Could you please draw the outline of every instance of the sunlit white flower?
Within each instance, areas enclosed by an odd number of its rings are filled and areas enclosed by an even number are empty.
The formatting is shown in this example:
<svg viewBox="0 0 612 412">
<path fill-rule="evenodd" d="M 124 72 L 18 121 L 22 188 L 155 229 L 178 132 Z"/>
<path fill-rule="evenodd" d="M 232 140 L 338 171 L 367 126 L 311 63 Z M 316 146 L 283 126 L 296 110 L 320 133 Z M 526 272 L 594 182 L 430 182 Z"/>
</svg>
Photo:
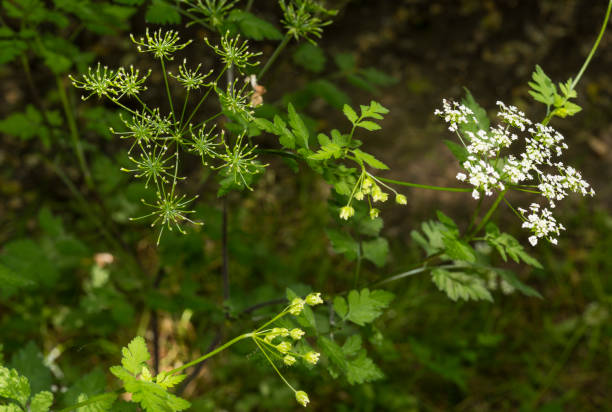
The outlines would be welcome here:
<svg viewBox="0 0 612 412">
<path fill-rule="evenodd" d="M 459 125 L 468 123 L 468 118 L 476 122 L 473 111 L 466 106 L 453 101 L 449 101 L 443 98 L 443 106 L 442 110 L 435 110 L 434 114 L 443 118 L 449 125 L 448 129 L 452 132 L 458 131 Z"/>
</svg>

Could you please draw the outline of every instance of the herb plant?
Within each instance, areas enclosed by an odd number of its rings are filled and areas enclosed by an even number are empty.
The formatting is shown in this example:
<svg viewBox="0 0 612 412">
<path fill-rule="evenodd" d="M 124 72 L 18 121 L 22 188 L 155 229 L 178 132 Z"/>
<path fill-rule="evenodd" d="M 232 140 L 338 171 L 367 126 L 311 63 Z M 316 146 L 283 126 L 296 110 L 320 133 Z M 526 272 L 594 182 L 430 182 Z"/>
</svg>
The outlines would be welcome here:
<svg viewBox="0 0 612 412">
<path fill-rule="evenodd" d="M 123 172 L 110 190 L 97 186 L 80 143 L 78 128 L 60 75 L 72 67 L 73 60 L 58 69 L 57 62 L 48 64 L 54 73 L 85 188 L 78 188 L 51 162 L 74 197 L 86 205 L 82 192 L 95 196 L 125 191 L 116 203 L 122 230 L 137 231 L 136 236 L 124 235 L 101 216 L 107 212 L 104 201 L 99 210 L 83 207 L 119 260 L 123 273 L 112 281 L 105 267 L 114 263 L 114 254 L 98 253 L 83 286 L 86 297 L 80 304 L 86 309 L 91 302 L 108 308 L 118 327 L 135 313 L 128 296 L 145 288 L 138 333 L 123 334 L 129 343 L 122 347 L 107 340 L 108 330 L 95 331 L 100 346 L 122 361 L 109 369 L 115 379 L 109 391 L 105 379 L 88 374 L 84 384 L 75 383 L 64 397 L 19 368 L 18 358 L 9 365 L 0 360 L 0 411 L 179 411 L 199 408 L 182 393 L 209 359 L 231 347 L 249 360 L 271 366 L 299 405 L 306 406 L 317 398 L 287 372 L 318 379 L 337 379 L 355 386 L 385 378 L 385 363 L 379 365 L 369 349 L 385 341 L 375 323 L 393 304 L 395 296 L 384 285 L 423 273 L 452 301 L 493 301 L 495 291 L 542 297 L 504 264 L 509 260 L 534 268 L 543 267 L 522 244 L 535 246 L 544 240 L 557 245 L 564 227 L 551 212 L 570 193 L 593 197 L 595 191 L 578 170 L 561 160 L 569 145 L 550 122 L 578 114 L 577 85 L 599 45 L 612 8 L 610 0 L 601 32 L 578 75 L 557 85 L 536 65 L 528 94 L 546 106 L 543 120 L 533 121 L 517 107 L 497 101 L 499 123 L 495 126 L 467 88 L 462 102 L 445 100 L 435 112 L 457 139 L 444 141 L 458 163 L 457 186 L 437 186 L 389 178 L 392 168 L 364 149 L 364 142 L 375 140 L 389 110 L 376 100 L 358 106 L 348 103 L 342 90 L 322 77 L 280 100 L 268 102 L 265 93 L 275 87 L 271 74 L 292 41 L 299 42 L 292 55 L 293 64 L 317 75 L 327 59 L 316 44 L 336 13 L 311 0 L 279 0 L 282 31 L 251 13 L 252 0 L 241 9 L 235 0 L 151 1 L 144 14 L 151 24 L 179 23 L 182 19 L 207 31 L 206 37 L 184 40 L 178 30 L 150 27 L 129 37 L 142 60 L 114 68 L 98 63 L 69 77 L 87 104 L 112 105 L 121 113 L 109 128 L 122 153 L 104 169 Z M 296 180 L 310 173 L 330 187 L 324 230 L 334 252 L 346 258 L 354 280 L 341 291 L 325 291 L 326 283 L 308 279 L 317 292 L 304 285 L 291 289 L 273 299 L 237 311 L 232 294 L 248 294 L 248 290 L 236 291 L 230 279 L 231 241 L 228 225 L 230 195 L 245 203 L 258 194 L 258 187 L 282 159 L 294 171 Z M 414 188 L 468 194 L 475 203 L 470 221 L 457 223 L 441 211 L 410 234 L 426 256 L 406 271 L 367 283 L 360 274 L 365 260 L 381 269 L 390 254 L 389 242 L 382 234 L 385 201 L 405 207 Z M 216 329 L 210 347 L 193 361 L 161 366 L 159 319 L 161 311 L 180 313 L 176 321 L 186 330 L 194 311 Z M 7 14 L 24 22 L 18 33 L 8 27 L 1 33 L 10 46 L 0 53 L 5 63 L 19 56 L 29 78 L 26 51 L 48 58 L 43 38 L 27 29 L 61 15 L 34 1 L 17 5 L 6 1 Z M 221 298 L 198 296 L 209 292 L 189 275 L 189 236 L 209 231 L 220 248 Z M 39 257 L 36 243 L 24 242 L 7 246 L 0 260 L 0 277 L 10 284 L 3 297 L 52 280 L 35 277 L 39 268 L 23 264 L 22 256 Z M 63 264 L 71 270 L 91 252 L 49 210 L 42 209 L 38 220 L 46 235 L 66 242 L 53 253 L 61 257 L 67 245 L 78 250 Z M 56 113 L 41 107 L 8 117 L 0 123 L 1 130 L 13 130 L 35 118 L 46 126 L 21 138 L 41 135 L 44 145 L 63 133 Z M 394 81 L 372 69 L 360 68 L 349 54 L 335 56 L 340 77 L 373 93 Z M 317 94 L 344 116 L 337 125 L 321 127 L 306 114 L 308 104 Z M 495 213 L 504 203 L 529 233 L 524 243 L 494 224 Z M 251 317 L 258 327 L 251 330 L 246 318 L 259 308 L 283 305 L 273 316 Z M 214 63 L 184 57 L 191 47 L 205 47 Z M 139 255 L 147 244 L 162 255 L 163 264 L 149 262 Z M 264 63 L 256 41 L 278 41 Z M 55 361 L 48 355 L 38 379 L 48 381 Z M 136 8 L 104 4 L 107 12 L 133 14 Z M 96 2 L 85 2 L 79 7 L 58 4 L 57 9 L 89 10 Z M 140 232 L 139 221 L 156 228 L 152 233 Z M 214 214 L 206 203 L 221 203 L 221 210 Z M 211 247 L 195 236 L 195 249 Z M 76 328 L 87 318 L 71 315 Z M 189 343 L 190 330 L 175 338 Z M 36 346 L 22 352 L 39 358 Z M 40 258 L 37 265 L 51 265 L 54 274 L 54 263 Z M 202 188 L 214 187 L 218 201 Z M 150 58 L 158 63 L 157 69 L 145 67 Z M 118 3 L 140 5 L 145 2 L 123 0 Z M 526 195 L 538 198 L 522 204 Z M 170 282 L 163 279 L 175 270 Z M 212 175 L 216 184 L 205 181 Z"/>
</svg>

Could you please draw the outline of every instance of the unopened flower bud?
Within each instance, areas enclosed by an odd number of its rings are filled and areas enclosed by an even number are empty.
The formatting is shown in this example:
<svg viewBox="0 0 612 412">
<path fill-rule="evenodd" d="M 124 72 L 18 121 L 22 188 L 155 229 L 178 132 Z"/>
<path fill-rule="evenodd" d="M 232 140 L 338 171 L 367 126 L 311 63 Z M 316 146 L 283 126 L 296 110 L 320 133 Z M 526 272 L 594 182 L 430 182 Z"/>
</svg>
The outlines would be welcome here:
<svg viewBox="0 0 612 412">
<path fill-rule="evenodd" d="M 384 202 L 388 199 L 388 194 L 383 192 L 378 185 L 372 188 L 372 200 L 375 202 L 379 201 Z"/>
<path fill-rule="evenodd" d="M 320 291 L 315 293 L 310 293 L 305 299 L 305 301 L 308 305 L 313 306 L 324 303 L 323 302 L 323 298 L 322 300 Z"/>
<path fill-rule="evenodd" d="M 380 210 L 376 208 L 371 208 L 369 212 L 370 217 L 371 219 L 375 219 L 379 216 Z"/>
<path fill-rule="evenodd" d="M 347 220 L 354 215 L 355 212 L 353 207 L 347 205 L 347 206 L 342 207 L 340 213 L 340 218 L 346 220 Z"/>
<path fill-rule="evenodd" d="M 311 351 L 304 355 L 304 360 L 305 358 L 306 362 L 313 364 L 313 365 L 317 363 L 319 359 L 320 355 L 319 353 Z"/>
<path fill-rule="evenodd" d="M 305 301 L 300 298 L 297 298 L 293 299 L 289 308 L 289 311 L 291 314 L 296 316 L 300 314 L 304 307 Z"/>
<path fill-rule="evenodd" d="M 285 355 L 283 359 L 284 363 L 289 366 L 293 365 L 296 361 L 295 357 L 294 357 L 290 355 Z"/>
<path fill-rule="evenodd" d="M 294 340 L 298 340 L 302 338 L 302 337 L 305 333 L 304 331 L 298 328 L 295 328 L 290 331 L 290 335 Z"/>
<path fill-rule="evenodd" d="M 406 205 L 407 203 L 407 199 L 405 195 L 401 194 L 397 194 L 395 199 L 396 203 L 400 204 L 401 205 Z"/>
<path fill-rule="evenodd" d="M 285 341 L 284 341 L 276 345 L 277 350 L 282 353 L 287 353 L 291 349 L 291 345 L 289 342 Z"/>
<path fill-rule="evenodd" d="M 303 406 L 306 407 L 309 402 L 310 402 L 308 396 L 306 392 L 302 391 L 296 391 L 295 394 L 297 402 Z"/>
</svg>

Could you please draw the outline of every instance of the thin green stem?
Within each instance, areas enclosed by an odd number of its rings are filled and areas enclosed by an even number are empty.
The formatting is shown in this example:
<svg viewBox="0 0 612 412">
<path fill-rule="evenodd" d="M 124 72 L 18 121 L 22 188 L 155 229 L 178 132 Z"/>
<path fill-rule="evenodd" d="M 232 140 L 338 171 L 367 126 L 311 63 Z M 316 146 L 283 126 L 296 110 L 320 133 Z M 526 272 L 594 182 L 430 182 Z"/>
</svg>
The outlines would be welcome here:
<svg viewBox="0 0 612 412">
<path fill-rule="evenodd" d="M 432 190 L 452 192 L 471 192 L 474 190 L 471 188 L 467 188 L 445 187 L 427 185 L 401 181 L 378 177 L 379 180 L 389 183 L 398 185 Z"/>
<path fill-rule="evenodd" d="M 521 188 L 516 186 L 510 186 L 511 189 L 523 192 L 537 194 L 541 194 L 541 192 L 539 191 L 530 190 Z"/>
<path fill-rule="evenodd" d="M 72 144 L 85 180 L 88 187 L 91 189 L 94 185 L 82 148 L 76 122 L 69 103 L 64 85 L 61 78 L 56 75 L 56 81 L 58 93 L 60 97 L 69 128 Z"/>
<path fill-rule="evenodd" d="M 478 225 L 467 238 L 468 241 L 475 235 L 484 227 L 491 217 L 503 199 L 507 191 L 507 189 L 500 192 L 493 204 L 487 212 L 481 221 Z"/>
<path fill-rule="evenodd" d="M 137 100 L 142 106 L 143 108 L 151 114 L 153 115 L 154 113 L 154 111 L 147 106 L 138 96 L 139 95 L 134 95 L 134 96 Z"/>
<path fill-rule="evenodd" d="M 176 122 L 176 117 L 174 111 L 172 99 L 171 95 L 168 81 L 168 77 L 166 71 L 165 65 L 163 57 L 160 57 L 161 66 L 165 85 L 167 95 L 173 120 Z"/>
<path fill-rule="evenodd" d="M 120 107 L 136 116 L 139 116 L 144 117 L 141 114 L 129 108 L 120 102 L 119 101 L 118 99 L 109 97 L 110 100 L 114 103 Z"/>
<path fill-rule="evenodd" d="M 588 66 L 597 49 L 605 31 L 612 9 L 612 0 L 610 0 L 608 6 L 604 20 L 598 36 L 595 43 L 592 48 L 584 63 L 576 77 L 573 81 L 571 85 L 571 89 L 573 90 L 581 78 L 583 74 Z"/>
<path fill-rule="evenodd" d="M 221 111 L 210 117 L 205 120 L 196 126 L 194 129 L 204 126 L 209 122 L 222 115 L 224 113 Z"/>
<path fill-rule="evenodd" d="M 371 286 L 379 286 L 408 277 L 412 276 L 438 268 L 441 269 L 451 269 L 461 267 L 456 265 L 452 265 L 448 265 L 432 266 L 426 266 L 426 265 L 413 269 L 409 271 L 394 275 L 382 280 L 375 283 Z"/>
<path fill-rule="evenodd" d="M 186 24 L 186 28 L 193 24 L 197 23 L 210 30 L 215 30 L 210 25 L 203 20 L 188 12 L 184 10 L 178 6 L 174 6 L 174 8 L 178 13 L 183 15 L 193 21 Z M 195 7 L 195 6 L 190 3 L 186 2 L 184 2 L 190 6 Z"/>
<path fill-rule="evenodd" d="M 250 12 L 251 9 L 253 4 L 254 0 L 248 0 L 247 4 L 245 8 L 245 11 Z"/>
<path fill-rule="evenodd" d="M 286 309 L 284 310 L 269 321 L 262 325 L 257 329 L 256 329 L 254 333 L 258 333 L 259 332 L 267 326 L 271 324 L 283 316 L 287 314 L 286 310 L 288 309 Z"/>
<path fill-rule="evenodd" d="M 272 366 L 282 380 L 283 380 L 295 393 L 296 391 L 293 387 L 284 377 L 277 368 L 273 361 L 270 358 L 267 353 L 254 336 L 253 335 L 253 340 L 258 347 Z"/>
<path fill-rule="evenodd" d="M 186 93 L 185 100 L 183 106 L 179 123 L 179 127 L 182 127 L 184 116 L 189 98 L 190 90 L 188 89 Z"/>
<path fill-rule="evenodd" d="M 209 87 L 209 89 L 200 100 L 188 118 L 185 122 L 183 129 L 186 128 L 189 123 L 193 117 L 197 112 L 202 103 L 203 103 L 210 93 L 216 86 L 217 81 L 218 81 L 226 70 L 227 70 L 228 66 L 226 65 L 220 73 L 213 83 L 213 85 Z"/>
<path fill-rule="evenodd" d="M 353 125 L 349 134 L 349 145 L 352 141 L 352 139 L 356 128 L 356 124 L 363 118 L 361 116 Z"/>
<path fill-rule="evenodd" d="M 284 157 L 294 159 L 302 159 L 302 157 L 292 152 L 276 149 L 259 149 L 259 148 L 254 151 L 257 153 L 264 153 L 277 155 L 281 157 Z"/>
<path fill-rule="evenodd" d="M 259 72 L 257 76 L 258 81 L 261 81 L 264 75 L 278 57 L 283 50 L 289 42 L 291 38 L 288 32 L 282 40 L 261 70 Z"/>
<path fill-rule="evenodd" d="M 229 341 L 213 350 L 202 356 L 186 364 L 165 373 L 167 375 L 172 375 L 197 364 L 200 363 L 224 350 L 241 340 L 248 338 L 253 337 L 253 331 L 239 336 Z"/>
<path fill-rule="evenodd" d="M 510 203 L 507 199 L 504 198 L 504 201 L 506 204 L 514 213 L 521 221 L 524 221 L 525 219 Z"/>
<path fill-rule="evenodd" d="M 473 226 L 480 212 L 483 200 L 481 196 L 478 201 L 477 205 L 471 218 L 466 233 L 469 233 Z"/>
<path fill-rule="evenodd" d="M 579 81 L 586 70 L 598 47 L 602 38 L 608 23 L 609 19 L 612 9 L 612 0 L 609 0 L 608 6 L 604 20 L 598 36 L 592 48 L 577 75 L 570 85 L 570 90 L 574 90 Z M 554 110 L 551 112 L 548 105 L 547 110 L 547 114 L 545 118 L 542 123 L 543 125 L 547 125 L 552 118 L 555 112 Z M 564 104 L 568 99 L 566 96 L 561 103 Z"/>
</svg>

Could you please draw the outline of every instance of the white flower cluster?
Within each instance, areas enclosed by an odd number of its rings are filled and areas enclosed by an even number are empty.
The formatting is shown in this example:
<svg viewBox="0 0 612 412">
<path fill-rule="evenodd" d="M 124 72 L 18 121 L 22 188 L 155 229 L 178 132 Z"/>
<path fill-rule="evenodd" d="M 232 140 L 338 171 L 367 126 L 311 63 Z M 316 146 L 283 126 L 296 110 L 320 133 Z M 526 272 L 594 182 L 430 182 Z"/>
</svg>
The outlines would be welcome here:
<svg viewBox="0 0 612 412">
<path fill-rule="evenodd" d="M 540 193 L 548 202 L 551 209 L 555 207 L 555 202 L 563 199 L 571 192 L 593 196 L 594 191 L 577 170 L 557 160 L 568 147 L 560 133 L 550 126 L 533 122 L 514 106 L 508 106 L 500 101 L 496 102 L 499 109 L 497 114 L 502 123 L 487 130 L 480 129 L 476 132 L 461 129 L 463 125 L 478 126 L 478 122 L 472 110 L 468 107 L 459 103 L 443 100 L 442 110 L 435 110 L 435 114 L 443 118 L 451 131 L 456 132 L 468 153 L 468 158 L 461 164 L 466 171 L 456 174 L 458 180 L 467 182 L 475 187 L 471 195 L 478 200 L 483 192 L 488 196 L 492 196 L 495 189 L 503 191 L 510 187 Z M 545 238 L 556 245 L 556 237 L 563 228 L 555 219 L 549 209 L 540 207 L 537 203 L 531 203 L 529 212 L 519 208 L 520 213 L 524 221 L 523 226 L 534 234 L 528 239 L 532 245 L 536 244 L 539 238 Z M 502 150 L 510 147 L 520 137 L 512 131 L 517 129 L 524 134 L 524 151 L 517 156 L 510 154 L 505 156 L 501 154 Z"/>
<path fill-rule="evenodd" d="M 529 208 L 530 213 L 526 217 L 527 210 L 518 207 L 519 214 L 520 212 L 524 220 L 522 227 L 530 230 L 534 234 L 527 239 L 534 247 L 537 243 L 539 238 L 547 238 L 552 244 L 557 244 L 557 236 L 559 235 L 561 230 L 565 230 L 564 226 L 556 221 L 556 220 L 548 208 L 544 208 L 540 211 L 540 206 L 536 203 L 532 203 Z"/>
<path fill-rule="evenodd" d="M 436 109 L 434 114 L 441 116 L 449 125 L 449 129 L 452 133 L 458 131 L 458 125 L 462 123 L 467 123 L 469 117 L 476 122 L 477 121 L 472 110 L 465 106 L 456 102 L 443 99 L 443 111 Z"/>
</svg>

